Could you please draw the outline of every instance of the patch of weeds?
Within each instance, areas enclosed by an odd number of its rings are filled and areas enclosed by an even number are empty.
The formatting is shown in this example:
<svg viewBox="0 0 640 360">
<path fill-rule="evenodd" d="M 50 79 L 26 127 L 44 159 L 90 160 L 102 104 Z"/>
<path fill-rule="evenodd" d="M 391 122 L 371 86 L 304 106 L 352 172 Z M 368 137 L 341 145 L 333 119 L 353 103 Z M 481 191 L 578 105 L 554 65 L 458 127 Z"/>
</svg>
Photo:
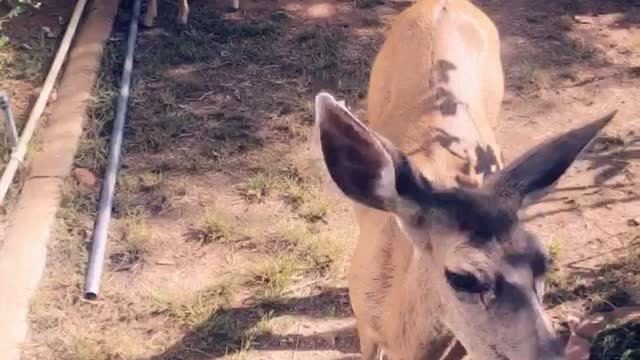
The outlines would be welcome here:
<svg viewBox="0 0 640 360">
<path fill-rule="evenodd" d="M 65 357 L 68 359 L 79 360 L 112 360 L 112 354 L 105 352 L 104 346 L 102 346 L 95 340 L 90 338 L 75 336 L 67 345 Z"/>
<path fill-rule="evenodd" d="M 176 97 L 174 92 L 170 89 L 163 89 L 160 93 L 160 101 L 165 107 L 165 109 L 167 109 L 175 107 L 176 103 Z M 175 123 L 175 119 L 170 119 L 174 120 Z"/>
<path fill-rule="evenodd" d="M 273 192 L 277 187 L 279 183 L 278 178 L 266 172 L 260 172 L 249 178 L 246 183 L 239 187 L 239 191 L 241 196 L 250 202 L 261 202 Z"/>
<path fill-rule="evenodd" d="M 325 219 L 329 213 L 333 208 L 334 204 L 331 198 L 326 195 L 319 192 L 314 192 L 313 196 L 303 204 L 300 213 L 301 217 L 310 222 L 316 222 Z"/>
<path fill-rule="evenodd" d="M 51 247 L 50 252 L 54 253 L 71 266 L 69 270 L 73 272 L 77 271 L 81 272 L 82 264 L 85 264 L 88 255 L 87 250 L 87 246 L 93 230 L 93 219 L 91 215 L 95 213 L 97 206 L 97 195 L 93 190 L 78 186 L 69 178 L 62 187 L 61 196 L 60 207 L 56 216 L 58 222 L 56 228 L 56 233 L 55 240 L 51 242 Z"/>
<path fill-rule="evenodd" d="M 231 232 L 231 228 L 227 222 L 217 211 L 209 210 L 202 216 L 191 231 L 193 239 L 203 244 L 209 244 L 214 242 L 218 242 L 222 240 L 229 240 Z"/>
<path fill-rule="evenodd" d="M 273 328 L 274 316 L 274 312 L 275 311 L 271 310 L 265 315 L 260 320 L 254 327 L 254 332 L 258 335 L 270 334 L 274 333 Z"/>
<path fill-rule="evenodd" d="M 278 227 L 267 236 L 267 246 L 272 246 L 275 244 L 286 244 L 288 247 L 287 252 L 295 256 L 300 262 L 299 268 L 307 272 L 318 272 L 323 274 L 338 262 L 344 249 L 341 242 L 329 235 L 317 233 L 309 231 L 305 225 L 294 222 L 290 224 L 284 224 Z M 279 251 L 285 250 L 282 245 L 275 248 Z"/>
<path fill-rule="evenodd" d="M 562 250 L 562 244 L 559 239 L 555 238 L 553 238 L 550 244 L 549 249 L 549 254 L 550 258 L 552 261 L 556 259 Z"/>
<path fill-rule="evenodd" d="M 631 248 L 628 253 L 618 257 L 614 262 L 606 264 L 592 272 L 589 276 L 572 274 L 565 276 L 551 272 L 547 277 L 547 288 L 545 294 L 545 301 L 552 306 L 566 302 L 580 300 L 588 307 L 590 313 L 611 311 L 613 308 L 627 305 L 631 297 L 629 290 L 640 288 L 640 250 Z"/>
<path fill-rule="evenodd" d="M 247 285 L 254 287 L 254 298 L 258 299 L 263 302 L 277 302 L 285 293 L 288 287 L 298 279 L 306 277 L 322 277 L 330 275 L 340 262 L 344 249 L 342 242 L 330 236 L 311 232 L 302 224 L 296 222 L 280 224 L 273 230 L 266 234 L 263 241 L 255 244 L 272 257 L 255 265 L 248 273 Z"/>
<path fill-rule="evenodd" d="M 306 260 L 307 264 L 307 271 L 319 272 L 322 276 L 334 269 L 336 264 L 338 263 L 342 256 L 344 249 L 342 242 L 335 238 L 318 234 L 313 234 L 313 235 L 304 239 L 300 244 L 298 250 L 298 256 Z"/>
<path fill-rule="evenodd" d="M 95 174 L 99 175 L 103 173 L 103 168 L 108 156 L 108 139 L 111 123 L 114 119 L 115 115 L 115 105 L 118 94 L 118 90 L 117 77 L 116 73 L 122 59 L 122 54 L 118 53 L 120 49 L 112 43 L 108 43 L 104 50 L 100 72 L 99 72 L 93 89 L 91 105 L 88 110 L 88 116 L 78 148 L 75 157 L 75 164 L 79 167 L 87 168 Z"/>
<path fill-rule="evenodd" d="M 166 180 L 161 172 L 154 172 L 144 172 L 138 176 L 138 190 L 147 193 L 152 192 L 158 190 L 162 184 Z"/>
<path fill-rule="evenodd" d="M 524 70 L 523 79 L 523 85 L 531 91 L 546 89 L 550 86 L 551 82 L 551 78 L 549 74 L 546 70 L 539 68 L 531 64 L 527 64 Z"/>
<path fill-rule="evenodd" d="M 243 332 L 241 337 L 238 341 L 240 342 L 238 349 L 228 358 L 231 360 L 246 360 L 249 356 L 249 352 L 253 345 L 255 339 L 254 335 L 250 334 L 246 334 Z M 237 334 L 235 338 L 238 338 Z"/>
<path fill-rule="evenodd" d="M 197 293 L 193 296 L 178 295 L 161 297 L 156 297 L 156 312 L 167 314 L 181 323 L 190 327 L 195 327 L 205 323 L 216 323 L 212 320 L 218 310 L 229 304 L 232 288 L 232 284 L 226 280 L 211 286 L 204 290 Z"/>
<path fill-rule="evenodd" d="M 128 269 L 137 263 L 143 261 L 145 255 L 149 254 L 149 247 L 151 240 L 151 234 L 149 226 L 144 219 L 132 219 L 127 221 L 122 232 L 122 236 L 117 243 L 118 250 L 111 254 L 110 258 L 112 266 L 120 270 Z"/>
<path fill-rule="evenodd" d="M 282 169 L 282 175 L 294 182 L 310 185 L 316 185 L 320 184 L 323 174 L 320 168 L 315 160 L 303 156 L 299 157 L 295 157 L 289 161 L 289 164 Z"/>
<path fill-rule="evenodd" d="M 333 200 L 321 191 L 319 187 L 323 176 L 316 164 L 311 160 L 298 160 L 293 162 L 290 166 L 284 168 L 282 172 L 282 178 L 283 178 L 281 191 L 283 199 L 297 211 L 302 218 L 310 222 L 316 222 L 325 219 L 333 207 Z"/>
<path fill-rule="evenodd" d="M 574 27 L 576 22 L 571 16 L 567 15 L 563 15 L 561 16 L 560 16 L 557 22 L 558 27 L 562 30 L 565 31 L 571 31 Z"/>
<path fill-rule="evenodd" d="M 325 219 L 334 206 L 334 202 L 333 199 L 314 187 L 305 187 L 305 186 L 293 181 L 287 181 L 282 191 L 284 200 L 296 210 L 297 210 L 301 218 L 302 218 L 309 222 L 317 222 Z"/>
<path fill-rule="evenodd" d="M 608 329 L 603 331 L 597 335 L 591 348 L 589 360 L 635 360 L 640 359 L 640 322 L 628 322 Z"/>
<path fill-rule="evenodd" d="M 39 48 L 34 51 L 28 53 L 22 52 L 17 52 L 12 71 L 12 74 L 15 78 L 30 81 L 35 81 L 42 73 L 52 50 L 48 47 L 43 46 L 42 48 Z"/>
<path fill-rule="evenodd" d="M 93 189 L 88 189 L 84 187 L 76 185 L 74 181 L 69 179 L 63 186 L 61 194 L 59 219 L 62 219 L 65 224 L 70 227 L 79 226 L 79 218 L 84 215 L 88 215 L 95 212 L 97 205 L 97 197 Z"/>
<path fill-rule="evenodd" d="M 274 334 L 284 334 L 295 324 L 295 320 L 291 317 L 287 316 L 278 316 L 274 310 L 270 310 L 265 314 L 264 314 L 254 326 L 250 329 L 249 333 L 253 335 L 257 338 Z"/>
<path fill-rule="evenodd" d="M 581 37 L 573 39 L 568 43 L 568 49 L 573 57 L 577 60 L 584 61 L 592 58 L 596 55 L 597 51 L 592 42 L 587 39 Z"/>
<path fill-rule="evenodd" d="M 131 358 L 129 351 L 132 349 L 132 344 L 129 338 L 118 332 L 111 330 L 95 331 L 89 330 L 74 334 L 63 340 L 64 344 L 60 354 L 56 354 L 56 358 L 74 360 L 118 360 Z"/>
<path fill-rule="evenodd" d="M 299 270 L 301 265 L 299 259 L 291 255 L 287 255 L 262 261 L 250 268 L 246 285 L 251 286 L 256 288 L 255 296 L 263 302 L 277 302 L 281 300 L 288 286 L 294 282 L 294 277 Z"/>
<path fill-rule="evenodd" d="M 310 197 L 308 189 L 304 186 L 300 184 L 296 181 L 291 179 L 287 179 L 284 184 L 282 194 L 282 198 L 290 205 L 295 209 L 300 208 L 304 203 L 308 201 Z"/>
<path fill-rule="evenodd" d="M 4 74 L 7 74 L 9 70 L 6 68 L 13 62 L 14 54 L 11 48 L 10 39 L 4 35 L 0 35 L 0 73 L 3 74 L 0 78 L 3 79 L 5 75 Z"/>
</svg>

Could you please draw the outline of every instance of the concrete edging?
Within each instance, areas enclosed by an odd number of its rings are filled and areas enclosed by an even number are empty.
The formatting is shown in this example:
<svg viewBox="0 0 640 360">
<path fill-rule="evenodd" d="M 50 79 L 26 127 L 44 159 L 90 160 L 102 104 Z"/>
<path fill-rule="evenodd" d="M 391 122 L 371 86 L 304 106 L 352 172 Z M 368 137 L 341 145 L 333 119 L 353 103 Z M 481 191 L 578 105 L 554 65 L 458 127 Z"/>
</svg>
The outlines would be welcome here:
<svg viewBox="0 0 640 360">
<path fill-rule="evenodd" d="M 96 77 L 100 67 L 104 45 L 109 37 L 118 8 L 118 0 L 99 0 L 89 4 L 82 26 L 78 31 L 60 82 L 57 101 L 53 104 L 48 126 L 44 129 L 42 147 L 33 157 L 31 166 L 0 248 L 0 358 L 4 360 L 20 359 L 20 345 L 25 339 L 28 329 L 28 315 L 30 302 L 37 289 L 45 268 L 47 245 L 59 205 L 63 182 L 70 173 L 76 149 L 78 145 Z"/>
</svg>

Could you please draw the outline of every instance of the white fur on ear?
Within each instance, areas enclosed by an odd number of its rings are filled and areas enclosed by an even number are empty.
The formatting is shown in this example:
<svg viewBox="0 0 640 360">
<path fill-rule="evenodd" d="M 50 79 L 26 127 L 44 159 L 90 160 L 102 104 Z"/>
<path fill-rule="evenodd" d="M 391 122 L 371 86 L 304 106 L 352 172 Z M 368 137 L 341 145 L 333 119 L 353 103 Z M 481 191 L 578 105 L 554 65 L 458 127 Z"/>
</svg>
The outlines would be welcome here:
<svg viewBox="0 0 640 360">
<path fill-rule="evenodd" d="M 335 98 L 327 92 L 320 92 L 315 98 L 314 112 L 315 120 L 315 124 L 318 125 L 325 117 L 326 119 L 325 113 L 325 109 L 330 106 L 336 102 Z"/>
<path fill-rule="evenodd" d="M 325 109 L 330 106 L 337 106 L 346 110 L 350 113 L 346 106 L 346 100 L 338 100 L 333 96 L 327 92 L 323 91 L 316 96 L 314 110 L 315 114 L 315 121 L 316 125 L 323 119 L 325 118 L 324 113 Z"/>
</svg>

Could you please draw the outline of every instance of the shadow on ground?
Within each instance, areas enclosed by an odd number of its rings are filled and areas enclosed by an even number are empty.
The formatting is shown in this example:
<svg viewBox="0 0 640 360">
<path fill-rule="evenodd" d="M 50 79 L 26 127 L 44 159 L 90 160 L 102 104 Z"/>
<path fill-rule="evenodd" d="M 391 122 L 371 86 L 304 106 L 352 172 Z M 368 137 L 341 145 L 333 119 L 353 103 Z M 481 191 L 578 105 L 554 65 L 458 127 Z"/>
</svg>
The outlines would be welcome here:
<svg viewBox="0 0 640 360">
<path fill-rule="evenodd" d="M 223 309 L 212 314 L 209 319 L 190 331 L 178 342 L 162 353 L 148 360 L 166 360 L 170 359 L 201 360 L 223 356 L 245 348 L 260 350 L 297 351 L 306 350 L 337 350 L 347 354 L 357 352 L 357 337 L 354 328 L 350 326 L 331 331 L 316 333 L 312 335 L 288 334 L 258 334 L 250 337 L 246 335 L 267 313 L 274 317 L 282 315 L 290 315 L 311 318 L 347 318 L 352 316 L 349 304 L 347 290 L 343 288 L 331 288 L 313 296 L 288 299 L 278 304 L 264 304 L 242 307 Z"/>
<path fill-rule="evenodd" d="M 628 246 L 618 248 L 595 254 L 591 257 L 563 265 L 567 271 L 561 279 L 550 275 L 547 281 L 547 290 L 545 294 L 545 301 L 551 308 L 568 301 L 582 300 L 587 313 L 608 312 L 616 308 L 636 304 L 640 299 L 640 236 L 636 235 L 629 242 Z M 582 262 L 588 261 L 595 258 L 614 259 L 597 268 L 580 266 Z"/>
</svg>

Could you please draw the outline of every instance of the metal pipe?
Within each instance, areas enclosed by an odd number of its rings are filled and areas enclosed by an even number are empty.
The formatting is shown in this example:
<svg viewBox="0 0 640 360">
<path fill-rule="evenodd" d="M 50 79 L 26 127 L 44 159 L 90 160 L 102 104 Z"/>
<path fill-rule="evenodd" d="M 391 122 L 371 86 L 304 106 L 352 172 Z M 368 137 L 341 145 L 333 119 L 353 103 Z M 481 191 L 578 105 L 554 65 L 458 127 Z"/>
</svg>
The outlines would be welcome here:
<svg viewBox="0 0 640 360">
<path fill-rule="evenodd" d="M 108 161 L 104 180 L 102 186 L 91 251 L 85 283 L 85 289 L 84 294 L 86 299 L 97 299 L 103 268 L 105 252 L 108 238 L 108 229 L 111 218 L 112 207 L 118 169 L 120 161 L 122 141 L 130 91 L 135 49 L 141 5 L 141 0 L 135 0 L 133 6 L 133 13 L 130 24 L 127 45 L 127 50 L 120 85 L 120 92 L 117 100 L 114 126 L 112 134 Z"/>
<path fill-rule="evenodd" d="M 20 164 L 24 159 L 31 139 L 48 101 L 50 95 L 74 36 L 86 4 L 88 0 L 78 0 L 74 9 L 69 23 L 62 40 L 38 97 L 26 122 L 17 145 L 13 150 L 10 158 L 0 179 L 0 205 L 2 205 Z"/>
<path fill-rule="evenodd" d="M 5 126 L 5 130 L 8 144 L 10 145 L 12 151 L 17 146 L 18 142 L 18 136 L 14 119 L 11 111 L 9 98 L 4 94 L 0 94 L 0 109 L 4 112 Z"/>
</svg>

